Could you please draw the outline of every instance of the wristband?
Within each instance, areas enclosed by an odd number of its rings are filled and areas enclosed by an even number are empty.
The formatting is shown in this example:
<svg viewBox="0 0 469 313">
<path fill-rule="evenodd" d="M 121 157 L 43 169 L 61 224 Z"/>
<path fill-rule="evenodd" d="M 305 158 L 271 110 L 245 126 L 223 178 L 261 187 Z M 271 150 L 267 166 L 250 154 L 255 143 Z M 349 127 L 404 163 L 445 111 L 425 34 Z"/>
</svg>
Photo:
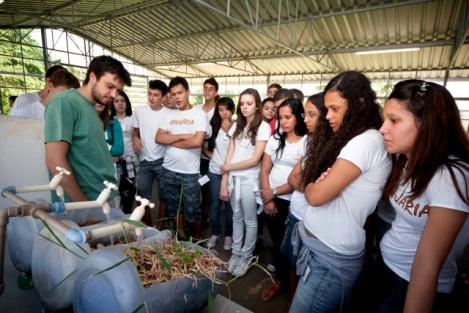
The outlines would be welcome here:
<svg viewBox="0 0 469 313">
<path fill-rule="evenodd" d="M 272 188 L 272 193 L 274 197 L 276 197 L 278 193 L 276 188 L 274 188 L 276 187 Z"/>
</svg>

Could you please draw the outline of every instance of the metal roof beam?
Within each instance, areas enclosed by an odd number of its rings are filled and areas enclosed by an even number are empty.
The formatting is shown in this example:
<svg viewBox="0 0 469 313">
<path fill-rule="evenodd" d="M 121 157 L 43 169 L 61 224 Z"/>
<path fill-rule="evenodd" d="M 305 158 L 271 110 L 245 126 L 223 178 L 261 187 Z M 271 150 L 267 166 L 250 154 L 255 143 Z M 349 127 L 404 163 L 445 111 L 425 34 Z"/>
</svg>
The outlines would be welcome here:
<svg viewBox="0 0 469 313">
<path fill-rule="evenodd" d="M 444 82 L 444 86 L 446 86 L 449 76 L 449 71 L 454 64 L 455 60 L 461 49 L 466 39 L 469 34 L 469 6 L 466 1 L 463 1 L 462 6 L 461 15 L 459 20 L 458 31 L 457 29 L 456 39 L 452 48 L 451 52 L 448 66 L 445 73 Z"/>
<path fill-rule="evenodd" d="M 352 53 L 361 51 L 380 50 L 417 47 L 422 48 L 446 46 L 452 46 L 455 42 L 452 40 L 430 40 L 422 42 L 420 41 L 403 44 L 388 44 L 377 46 L 358 47 L 348 48 L 339 48 L 321 49 L 303 53 L 310 56 L 320 56 L 326 54 L 339 54 Z M 296 57 L 296 55 L 290 52 L 286 52 L 274 54 L 270 51 L 253 51 L 245 53 L 245 55 L 229 55 L 219 56 L 215 58 L 211 58 L 212 61 L 217 62 L 224 61 L 228 59 L 232 61 L 243 60 L 247 58 L 251 61 L 267 59 L 272 59 L 288 57 Z M 187 61 L 184 62 L 160 63 L 149 64 L 153 66 L 176 65 L 186 63 Z M 207 60 L 202 60 L 202 62 L 210 62 Z M 197 61 L 194 58 L 193 61 Z"/>
<path fill-rule="evenodd" d="M 163 0 L 158 1 L 143 1 L 137 4 L 132 5 L 120 8 L 121 9 L 112 10 L 94 18 L 90 19 L 85 18 L 81 20 L 76 23 L 75 27 L 85 27 L 89 25 L 95 24 L 111 19 L 116 19 L 125 16 L 137 13 L 151 9 L 155 7 L 160 7 L 163 5 L 175 5 L 175 1 Z"/>
<path fill-rule="evenodd" d="M 469 6 L 467 2 L 463 0 L 463 8 L 462 10 L 456 37 L 453 48 L 451 52 L 449 67 L 453 66 L 457 56 L 465 42 L 466 39 L 469 35 Z"/>
<path fill-rule="evenodd" d="M 389 78 L 399 77 L 398 73 L 409 73 L 434 72 L 444 72 L 446 68 L 438 68 L 434 69 L 428 68 L 429 69 L 415 68 L 408 68 L 404 69 L 394 69 L 372 70 L 364 70 L 360 72 L 367 74 L 377 74 L 381 73 L 386 74 L 391 73 Z M 283 73 L 270 73 L 269 76 L 290 76 L 313 75 L 335 75 L 340 72 L 328 71 L 323 71 L 321 72 L 305 72 Z M 265 75 L 239 75 L 233 74 L 231 75 L 213 75 L 214 78 L 221 77 L 244 77 L 261 76 Z M 464 66 L 466 67 L 461 67 L 452 70 L 469 70 L 469 66 Z M 205 76 L 194 76 L 191 78 L 202 78 Z"/>
<path fill-rule="evenodd" d="M 324 12 L 318 12 L 297 16 L 293 21 L 285 20 L 281 25 L 286 25 L 299 22 L 308 21 L 320 18 L 339 16 L 370 11 L 386 9 L 404 6 L 432 2 L 427 0 L 410 0 L 406 1 L 396 1 L 384 3 L 372 4 L 368 3 L 364 5 L 355 5 L 350 9 L 342 7 L 341 8 Z M 167 41 L 180 40 L 197 36 L 210 35 L 214 33 L 218 33 L 233 32 L 243 30 L 247 28 L 252 28 L 254 31 L 259 30 L 263 27 L 276 26 L 280 20 L 277 19 L 261 23 L 257 20 L 255 29 L 245 22 L 240 26 L 240 25 L 213 30 L 203 31 L 198 31 L 184 35 L 176 36 L 172 36 L 155 39 L 159 42 L 163 43 Z M 129 42 L 129 44 L 123 45 L 121 47 L 134 45 L 137 44 L 153 44 L 155 40 L 146 40 L 140 41 Z M 229 5 L 227 8 L 227 12 L 221 12 L 226 16 L 230 16 Z M 206 4 L 206 2 L 198 0 L 193 0 L 193 1 Z"/>
<path fill-rule="evenodd" d="M 273 42 L 278 45 L 288 50 L 297 55 L 305 58 L 325 68 L 330 69 L 334 69 L 327 64 L 322 63 L 292 48 L 280 41 L 264 33 L 258 29 L 248 25 L 243 21 L 237 19 L 229 15 L 215 7 L 201 0 L 192 0 L 195 2 L 203 6 L 208 8 L 218 14 L 223 16 L 240 25 L 246 28 L 249 28 L 260 35 L 265 37 Z"/>
</svg>

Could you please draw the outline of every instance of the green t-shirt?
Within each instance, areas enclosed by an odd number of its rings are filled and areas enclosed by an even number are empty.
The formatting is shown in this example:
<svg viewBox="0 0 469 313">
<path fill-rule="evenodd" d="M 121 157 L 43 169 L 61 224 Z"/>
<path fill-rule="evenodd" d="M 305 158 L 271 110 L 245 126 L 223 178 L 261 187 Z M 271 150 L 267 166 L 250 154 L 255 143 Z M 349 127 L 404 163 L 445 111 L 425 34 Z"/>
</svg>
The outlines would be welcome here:
<svg viewBox="0 0 469 313">
<path fill-rule="evenodd" d="M 67 154 L 67 158 L 77 180 L 78 184 L 83 192 L 89 200 L 95 200 L 105 187 L 103 183 L 104 179 L 110 182 L 116 183 L 114 166 L 112 160 L 104 135 L 102 123 L 99 119 L 93 103 L 90 102 L 75 89 L 70 89 L 55 96 L 46 107 L 45 114 L 45 128 L 44 133 L 45 143 L 51 142 L 64 141 L 69 143 L 69 149 Z"/>
</svg>

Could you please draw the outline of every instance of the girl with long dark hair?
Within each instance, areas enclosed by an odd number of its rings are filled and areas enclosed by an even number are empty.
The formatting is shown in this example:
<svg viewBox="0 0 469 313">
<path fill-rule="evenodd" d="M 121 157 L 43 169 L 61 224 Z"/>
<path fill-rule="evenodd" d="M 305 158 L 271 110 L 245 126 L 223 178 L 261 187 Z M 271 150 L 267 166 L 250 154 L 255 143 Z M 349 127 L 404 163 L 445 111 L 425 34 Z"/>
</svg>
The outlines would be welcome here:
<svg viewBox="0 0 469 313">
<path fill-rule="evenodd" d="M 237 122 L 230 130 L 231 138 L 225 163 L 220 169 L 223 174 L 220 194 L 220 198 L 225 201 L 230 200 L 233 211 L 233 236 L 232 255 L 228 263 L 228 271 L 235 276 L 243 276 L 247 271 L 255 247 L 257 234 L 257 202 L 254 192 L 259 191 L 259 182 L 260 162 L 266 143 L 270 136 L 271 131 L 269 125 L 262 121 L 262 106 L 259 94 L 255 89 L 250 88 L 243 91 L 240 95 L 237 110 Z"/>
<path fill-rule="evenodd" d="M 451 94 L 443 87 L 437 84 L 420 80 L 408 80 L 397 83 L 384 106 L 384 122 L 380 130 L 384 137 L 384 141 L 388 152 L 393 154 L 395 163 L 384 191 L 396 213 L 391 228 L 384 236 L 380 244 L 382 256 L 385 264 L 385 271 L 388 275 L 389 290 L 380 312 L 454 312 L 454 304 L 449 295 L 453 287 L 457 270 L 456 261 L 469 241 L 469 225 L 468 221 L 469 205 L 468 175 L 469 171 L 469 141 L 462 126 L 458 108 Z"/>
<path fill-rule="evenodd" d="M 287 290 L 290 270 L 289 259 L 280 252 L 280 246 L 284 236 L 285 230 L 285 222 L 288 214 L 292 190 L 287 181 L 289 175 L 296 163 L 304 154 L 306 126 L 303 120 L 304 109 L 301 100 L 290 98 L 282 102 L 278 109 L 278 118 L 279 122 L 275 134 L 269 138 L 263 156 L 261 170 L 261 196 L 263 201 L 265 217 L 265 221 L 273 243 L 273 253 L 274 265 L 276 269 L 276 281 L 265 289 L 262 296 L 263 300 L 266 301 L 270 299 L 282 289 Z"/>
<path fill-rule="evenodd" d="M 207 248 L 214 248 L 219 239 L 221 234 L 220 217 L 222 203 L 224 206 L 225 211 L 224 246 L 224 250 L 231 250 L 232 242 L 232 209 L 229 201 L 223 201 L 219 198 L 222 176 L 219 168 L 224 164 L 230 140 L 228 133 L 233 124 L 232 116 L 235 110 L 235 106 L 232 99 L 228 97 L 223 97 L 216 100 L 215 112 L 210 122 L 212 134 L 208 141 L 208 147 L 206 152 L 210 158 L 210 161 L 207 175 L 210 179 L 208 187 L 210 192 L 210 220 L 212 235 L 207 242 Z"/>
<path fill-rule="evenodd" d="M 121 203 L 124 213 L 128 214 L 132 212 L 132 208 L 136 191 L 135 180 L 138 169 L 138 158 L 132 144 L 132 139 L 133 127 L 135 123 L 134 117 L 132 115 L 132 110 L 130 101 L 127 95 L 124 91 L 119 91 L 113 102 L 111 109 L 111 117 L 118 121 L 121 127 L 123 135 L 124 152 L 118 162 L 119 191 L 121 198 Z"/>
<path fill-rule="evenodd" d="M 305 189 L 305 196 L 310 206 L 306 210 L 303 220 L 296 225 L 292 241 L 301 238 L 302 247 L 297 260 L 297 273 L 301 275 L 291 307 L 291 312 L 330 312 L 339 308 L 343 310 L 347 307 L 352 288 L 362 268 L 365 245 L 365 232 L 363 228 L 367 217 L 373 212 L 382 193 L 382 188 L 391 169 L 391 163 L 383 144 L 383 139 L 378 130 L 381 124 L 381 119 L 375 93 L 371 88 L 370 81 L 361 73 L 354 71 L 346 71 L 333 78 L 327 85 L 324 91 L 324 99 L 325 109 L 321 113 L 315 135 L 309 139 L 302 182 Z"/>
</svg>

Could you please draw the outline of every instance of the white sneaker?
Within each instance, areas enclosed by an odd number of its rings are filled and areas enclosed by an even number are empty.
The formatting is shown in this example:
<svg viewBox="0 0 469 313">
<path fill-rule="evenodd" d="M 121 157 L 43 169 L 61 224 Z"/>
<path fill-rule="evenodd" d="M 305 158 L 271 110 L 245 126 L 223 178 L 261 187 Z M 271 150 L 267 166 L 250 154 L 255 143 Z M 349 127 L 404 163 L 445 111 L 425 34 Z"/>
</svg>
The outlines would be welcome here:
<svg viewBox="0 0 469 313">
<path fill-rule="evenodd" d="M 245 275 L 247 273 L 250 264 L 249 259 L 241 258 L 237 265 L 232 272 L 232 275 L 237 277 L 241 277 Z"/>
<path fill-rule="evenodd" d="M 212 235 L 207 242 L 206 245 L 207 248 L 210 249 L 215 247 L 219 239 L 219 236 L 213 235 Z"/>
<path fill-rule="evenodd" d="M 230 236 L 226 236 L 224 240 L 224 247 L 223 245 L 224 250 L 228 251 L 232 249 L 232 237 Z"/>
<path fill-rule="evenodd" d="M 272 264 L 268 264 L 266 267 L 269 272 L 274 272 L 276 271 L 276 267 Z"/>
<path fill-rule="evenodd" d="M 238 255 L 232 254 L 228 262 L 228 268 L 227 268 L 229 273 L 232 273 L 235 269 L 240 261 L 240 257 Z"/>
</svg>

